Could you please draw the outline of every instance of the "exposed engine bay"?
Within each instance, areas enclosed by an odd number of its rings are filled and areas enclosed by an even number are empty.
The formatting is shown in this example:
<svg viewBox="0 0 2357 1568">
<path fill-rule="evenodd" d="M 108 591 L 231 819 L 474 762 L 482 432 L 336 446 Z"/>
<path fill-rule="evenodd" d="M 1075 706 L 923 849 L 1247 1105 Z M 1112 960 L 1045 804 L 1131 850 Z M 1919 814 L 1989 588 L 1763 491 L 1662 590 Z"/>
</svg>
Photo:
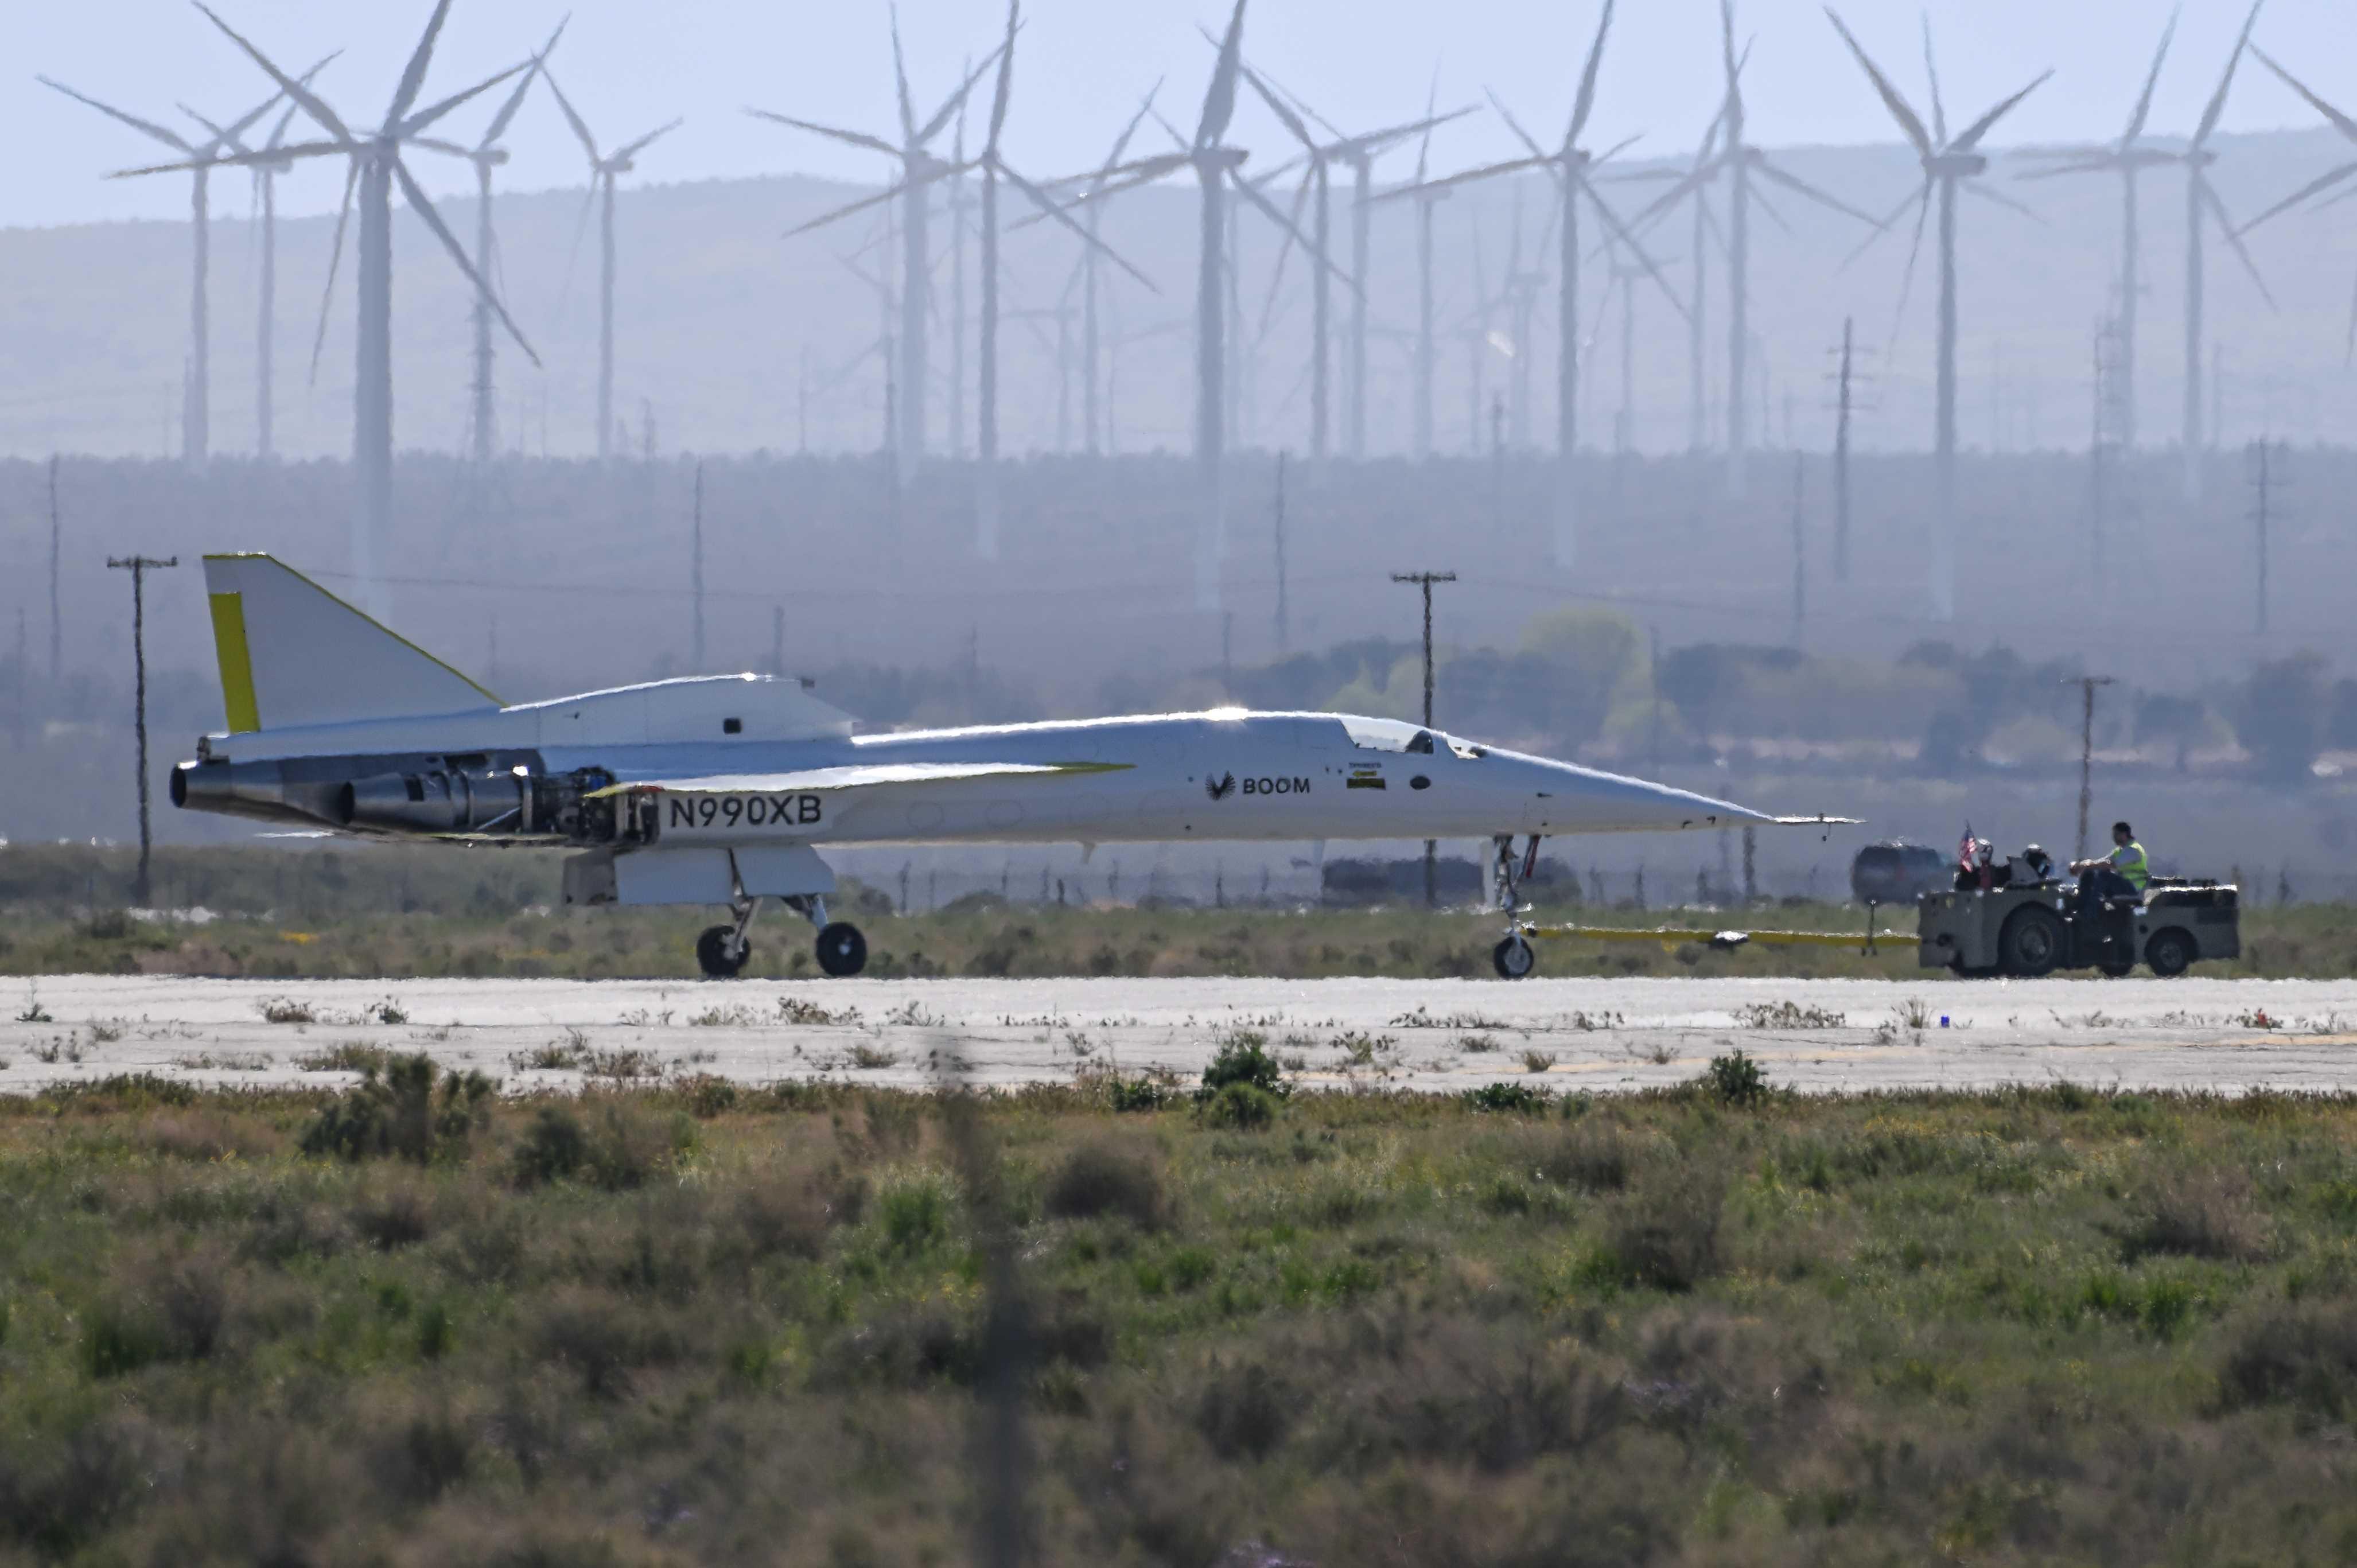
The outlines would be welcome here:
<svg viewBox="0 0 2357 1568">
<path fill-rule="evenodd" d="M 465 754 L 327 757 L 235 762 L 202 757 L 176 768 L 168 786 L 174 805 L 381 837 L 417 837 L 537 847 L 651 844 L 660 831 L 656 813 L 632 794 L 595 798 L 616 780 L 600 768 L 549 774 L 534 750 Z"/>
</svg>

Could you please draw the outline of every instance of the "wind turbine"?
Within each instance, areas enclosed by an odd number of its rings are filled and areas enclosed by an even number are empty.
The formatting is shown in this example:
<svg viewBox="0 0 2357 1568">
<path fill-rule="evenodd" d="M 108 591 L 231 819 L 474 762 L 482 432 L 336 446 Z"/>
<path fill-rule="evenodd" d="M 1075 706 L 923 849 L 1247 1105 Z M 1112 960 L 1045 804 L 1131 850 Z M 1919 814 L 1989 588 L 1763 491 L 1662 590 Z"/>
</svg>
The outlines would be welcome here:
<svg viewBox="0 0 2357 1568">
<path fill-rule="evenodd" d="M 928 150 L 929 144 L 961 113 L 969 93 L 996 57 L 985 57 L 927 122 L 917 122 L 906 70 L 895 5 L 889 11 L 900 137 L 899 145 L 874 135 L 748 107 L 747 113 L 894 158 L 900 165 L 900 182 L 881 196 L 857 201 L 793 231 L 802 233 L 880 201 L 899 198 L 902 203 L 900 228 L 903 248 L 899 340 L 901 357 L 899 445 L 905 463 L 913 465 L 925 455 L 931 257 L 928 234 L 931 183 L 968 167 L 962 156 L 953 163 L 943 163 Z"/>
<path fill-rule="evenodd" d="M 1747 110 L 1739 81 L 1750 52 L 1736 50 L 1732 0 L 1720 0 L 1721 59 L 1725 86 L 1721 107 L 1705 147 L 1724 135 L 1717 156 L 1700 161 L 1694 173 L 1639 215 L 1639 227 L 1690 193 L 1697 195 L 1695 268 L 1700 278 L 1703 233 L 1710 220 L 1699 193 L 1724 173 L 1729 180 L 1726 251 L 1728 261 L 1728 395 L 1727 408 L 1727 473 L 1729 494 L 1739 496 L 1744 490 L 1749 444 L 1748 393 L 1750 353 L 1755 340 L 1749 320 L 1751 206 L 1756 201 L 1775 217 L 1753 185 L 1755 177 L 1792 190 L 1827 209 L 1878 229 L 1875 219 L 1774 165 L 1766 150 L 1747 141 Z"/>
<path fill-rule="evenodd" d="M 256 456 L 266 463 L 274 456 L 274 353 L 276 285 L 275 227 L 275 182 L 279 176 L 291 170 L 292 161 L 275 157 L 252 166 L 261 231 L 257 319 L 256 403 L 257 423 Z M 299 109 L 289 102 L 266 140 L 263 151 L 276 155 Z M 230 128 L 215 125 L 183 104 L 181 108 L 229 148 L 240 153 L 250 151 Z M 329 54 L 301 79 L 307 84 L 337 55 Z"/>
<path fill-rule="evenodd" d="M 2094 173 L 2119 177 L 2124 201 L 2117 330 L 2119 440 L 2125 449 L 2134 450 L 2137 437 L 2136 360 L 2140 278 L 2139 177 L 2145 170 L 2177 159 L 2167 152 L 2139 145 L 2148 117 L 2158 81 L 2169 52 L 2180 13 L 2174 10 L 2164 28 L 2141 93 L 2129 116 L 2124 134 L 2115 143 L 2027 148 L 2022 156 L 2049 161 L 2048 166 L 2019 177 L 2029 181 Z M 2207 216 L 2196 209 L 2196 234 Z"/>
<path fill-rule="evenodd" d="M 1101 349 L 1099 250 L 1092 246 L 1084 250 L 1082 257 L 1083 392 L 1083 419 L 1086 450 L 1092 456 L 1099 454 L 1101 426 L 1099 399 Z M 1159 81 L 1147 94 L 1114 144 L 1104 165 L 1088 182 L 1089 196 L 1099 195 L 1121 164 L 1129 144 L 1161 89 Z M 1103 202 L 1090 200 L 1085 224 L 1092 240 L 1099 235 Z"/>
<path fill-rule="evenodd" d="M 454 149 L 472 162 L 477 177 L 479 203 L 476 266 L 482 277 L 495 276 L 492 171 L 508 161 L 509 154 L 500 143 L 535 81 L 544 71 L 546 59 L 561 38 L 566 23 L 561 21 L 544 47 L 536 54 L 474 147 Z M 495 447 L 494 334 L 488 296 L 479 295 L 473 314 L 472 456 L 477 464 L 490 462 Z"/>
<path fill-rule="evenodd" d="M 1226 390 L 1224 272 L 1227 234 L 1225 199 L 1228 186 L 1307 250 L 1297 229 L 1239 169 L 1249 153 L 1223 143 L 1233 114 L 1246 0 L 1237 0 L 1217 57 L 1194 137 L 1186 149 L 1124 166 L 1121 182 L 1102 188 L 1094 199 L 1103 199 L 1191 166 L 1201 189 L 1197 304 L 1195 446 L 1200 512 L 1196 566 L 1198 608 L 1212 612 L 1220 607 L 1219 565 L 1224 544 L 1223 397 Z"/>
<path fill-rule="evenodd" d="M 1327 274 L 1330 263 L 1330 169 L 1338 162 L 1351 167 L 1354 178 L 1352 265 L 1348 280 L 1353 294 L 1346 447 L 1354 461 L 1364 458 L 1367 311 L 1372 164 L 1383 151 L 1413 135 L 1472 112 L 1469 108 L 1396 125 L 1353 137 L 1345 134 L 1293 97 L 1273 87 L 1265 75 L 1247 65 L 1242 68 L 1244 78 L 1305 150 L 1308 165 L 1303 188 L 1315 194 L 1314 259 L 1320 263 L 1313 280 L 1311 456 L 1321 461 L 1329 451 L 1331 300 Z M 1320 144 L 1301 117 L 1306 112 L 1336 139 Z"/>
<path fill-rule="evenodd" d="M 1623 220 L 1600 199 L 1590 174 L 1628 145 L 1627 141 L 1598 156 L 1578 145 L 1594 108 L 1597 84 L 1616 0 L 1605 0 L 1565 136 L 1557 151 L 1544 151 L 1492 96 L 1491 102 L 1531 156 L 1471 170 L 1432 183 L 1431 188 L 1440 188 L 1532 168 L 1548 169 L 1556 188 L 1560 220 L 1558 413 L 1556 469 L 1553 489 L 1552 553 L 1557 566 L 1568 567 L 1577 562 L 1579 512 L 1575 470 L 1577 448 L 1580 338 L 1580 199 L 1584 197 L 1610 236 L 1631 251 L 1683 317 L 1686 308 Z M 1408 195 L 1415 188 L 1404 188 L 1388 195 Z"/>
<path fill-rule="evenodd" d="M 610 458 L 613 442 L 614 299 L 616 268 L 615 199 L 618 176 L 633 170 L 635 155 L 683 122 L 677 118 L 605 156 L 600 154 L 596 139 L 538 56 L 533 68 L 546 80 L 566 120 L 587 154 L 591 176 L 581 217 L 585 224 L 591 201 L 600 204 L 601 261 L 597 456 L 601 461 Z"/>
<path fill-rule="evenodd" d="M 209 453 L 210 329 L 209 326 L 210 176 L 225 148 L 234 145 L 237 137 L 261 119 L 284 95 L 276 94 L 227 127 L 210 127 L 211 139 L 196 145 L 172 130 L 113 107 L 43 75 L 38 78 L 42 83 L 187 156 L 188 161 L 171 167 L 192 174 L 191 209 L 193 266 L 189 360 L 183 396 L 183 456 L 189 463 L 204 463 Z"/>
<path fill-rule="evenodd" d="M 2357 159 L 2325 173 L 2236 231 L 2229 229 L 2240 250 L 2239 237 L 2276 216 L 2309 201 L 2357 175 Z M 2260 48 L 2251 45 L 2252 53 L 2352 142 L 2357 142 L 2357 119 L 2329 104 Z M 2349 353 L 2357 358 L 2357 303 L 2353 303 L 2349 338 Z M 2356 193 L 2345 192 L 2320 206 L 2334 205 Z M 2201 165 L 2196 166 L 2196 176 L 2200 177 Z M 2222 208 L 2215 209 L 2222 220 Z"/>
<path fill-rule="evenodd" d="M 339 214 L 328 284 L 329 300 L 355 190 L 361 209 L 354 453 L 356 495 L 352 528 L 352 564 L 362 607 L 382 620 L 389 608 L 382 565 L 392 526 L 392 461 L 393 441 L 391 199 L 395 184 L 479 295 L 490 300 L 502 324 L 536 365 L 539 359 L 401 159 L 404 145 L 422 142 L 425 130 L 464 103 L 528 68 L 524 61 L 422 110 L 414 109 L 452 0 L 439 0 L 377 129 L 360 132 L 349 128 L 326 102 L 283 70 L 206 6 L 199 8 L 326 133 L 326 139 L 224 157 L 216 162 L 250 166 L 320 156 L 350 159 L 344 205 Z"/>
<path fill-rule="evenodd" d="M 1918 206 L 1918 217 L 1901 294 L 1902 311 L 1935 194 L 1938 199 L 1941 291 L 1939 303 L 1935 433 L 1937 459 L 1936 491 L 1930 584 L 1935 614 L 1940 620 L 1952 620 L 1954 613 L 1957 285 L 1955 249 L 1957 193 L 1964 188 L 2019 210 L 2019 204 L 1970 182 L 1987 171 L 1989 160 L 1977 147 L 1992 127 L 2053 73 L 2050 70 L 1996 105 L 1954 137 L 1950 136 L 1927 42 L 1927 70 L 1931 73 L 1934 122 L 1932 131 L 1865 51 L 1837 14 L 1829 5 L 1825 11 L 1918 156 L 1923 173 L 1923 186 L 1910 200 Z M 1866 242 L 1869 245 L 1905 208 L 1902 204 Z M 1729 411 L 1741 407 L 1744 392 L 1736 386 Z"/>
</svg>

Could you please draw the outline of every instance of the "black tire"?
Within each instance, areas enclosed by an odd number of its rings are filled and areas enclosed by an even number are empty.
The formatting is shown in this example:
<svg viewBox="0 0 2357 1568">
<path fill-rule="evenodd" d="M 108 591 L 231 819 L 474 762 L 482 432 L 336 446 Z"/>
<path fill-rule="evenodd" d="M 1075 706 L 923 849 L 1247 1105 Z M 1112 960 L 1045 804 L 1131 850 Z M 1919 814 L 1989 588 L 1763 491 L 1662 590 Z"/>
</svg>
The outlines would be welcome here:
<svg viewBox="0 0 2357 1568">
<path fill-rule="evenodd" d="M 818 934 L 815 946 L 816 958 L 822 971 L 830 977 L 850 977 L 861 972 L 866 961 L 866 946 L 863 934 L 854 926 L 845 922 L 834 922 L 823 928 Z"/>
<path fill-rule="evenodd" d="M 735 927 L 728 925 L 719 925 L 705 929 L 699 936 L 696 946 L 697 960 L 704 974 L 710 979 L 730 979 L 741 972 L 749 955 L 749 943 L 737 947 L 732 955 L 731 950 L 735 945 Z"/>
<path fill-rule="evenodd" d="M 2147 942 L 2145 959 L 2154 974 L 2164 979 L 2179 977 L 2188 970 L 2194 960 L 2196 950 L 2191 938 L 2183 930 L 2171 928 L 2156 933 Z"/>
<path fill-rule="evenodd" d="M 1526 940 L 1518 935 L 1501 940 L 1493 949 L 1493 965 L 1498 975 L 1502 979 L 1512 981 L 1527 978 L 1535 969 L 1535 954 Z"/>
<path fill-rule="evenodd" d="M 2017 910 L 2006 922 L 2000 933 L 1998 946 L 1999 968 L 2003 973 L 2018 978 L 2040 978 L 2051 973 L 2061 962 L 2068 936 L 2062 921 L 2053 911 L 2036 904 Z"/>
</svg>

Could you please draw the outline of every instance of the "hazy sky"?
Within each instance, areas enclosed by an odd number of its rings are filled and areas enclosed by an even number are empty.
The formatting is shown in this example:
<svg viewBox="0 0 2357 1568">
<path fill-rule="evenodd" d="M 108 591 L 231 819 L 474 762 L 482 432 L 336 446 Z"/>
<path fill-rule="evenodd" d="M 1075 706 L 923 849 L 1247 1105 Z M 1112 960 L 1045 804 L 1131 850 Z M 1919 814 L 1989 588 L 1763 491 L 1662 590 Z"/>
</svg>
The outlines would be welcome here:
<svg viewBox="0 0 2357 1568">
<path fill-rule="evenodd" d="M 683 114 L 687 124 L 641 158 L 640 179 L 664 180 L 801 171 L 872 181 L 885 159 L 745 117 L 748 103 L 889 135 L 895 122 L 887 10 L 881 0 L 571 0 L 572 24 L 554 61 L 560 80 L 608 146 Z M 267 97 L 267 81 L 185 0 L 90 0 L 76 5 L 11 5 L 0 17 L 0 54 L 23 74 L 0 98 L 0 139 L 20 150 L 0 203 L 0 225 L 37 225 L 186 213 L 186 184 L 175 178 L 105 182 L 100 176 L 164 150 L 33 81 L 38 70 L 140 115 L 182 125 L 176 100 L 221 120 Z M 1251 0 L 1247 57 L 1338 124 L 1355 133 L 1416 116 L 1438 62 L 1443 106 L 1474 102 L 1491 87 L 1544 140 L 1560 135 L 1598 9 L 1587 0 Z M 1191 131 L 1212 55 L 1195 29 L 1224 23 L 1220 0 L 1030 0 L 1005 145 L 1015 166 L 1039 177 L 1093 163 L 1157 75 L 1169 118 Z M 2058 73 L 1992 139 L 2011 142 L 2117 136 L 2169 11 L 2159 0 L 1930 0 L 1949 114 L 1959 124 L 2050 65 Z M 1691 148 L 1717 104 L 1715 8 L 1708 0 L 1621 0 L 1591 140 L 1599 147 L 1642 131 L 1640 153 Z M 1745 80 L 1756 138 L 1767 145 L 1895 140 L 1891 124 L 1812 0 L 1744 0 L 1738 34 L 1758 39 Z M 354 124 L 373 124 L 431 8 L 426 0 L 218 0 L 223 16 L 291 70 L 338 46 L 348 51 L 320 81 L 324 95 Z M 527 54 L 566 10 L 566 0 L 457 0 L 428 77 L 425 100 L 456 91 Z M 2357 113 L 2357 7 L 2348 0 L 2268 0 L 2255 38 L 2325 96 Z M 920 117 L 955 86 L 962 60 L 991 48 L 1005 15 L 985 0 L 904 0 L 901 19 Z M 2245 9 L 2239 0 L 2189 0 L 2152 117 L 2158 134 L 2190 130 L 2213 86 Z M 582 155 L 544 96 L 531 103 L 511 134 L 511 189 L 579 184 Z M 1848 0 L 1846 19 L 1928 117 L 1917 8 L 1886 0 Z M 2317 117 L 2264 70 L 2247 64 L 2223 123 L 2230 131 L 2309 126 Z M 1510 135 L 1488 111 L 1440 133 L 1433 156 L 1442 169 L 1514 155 Z M 342 172 L 325 159 L 282 188 L 282 208 L 297 212 L 333 209 Z M 1287 156 L 1281 128 L 1248 102 L 1232 135 L 1269 165 Z M 430 190 L 472 188 L 464 166 L 421 152 L 412 163 Z M 471 140 L 490 113 L 488 99 L 444 123 L 455 140 Z M 241 211 L 247 198 L 232 187 L 216 210 Z"/>
</svg>

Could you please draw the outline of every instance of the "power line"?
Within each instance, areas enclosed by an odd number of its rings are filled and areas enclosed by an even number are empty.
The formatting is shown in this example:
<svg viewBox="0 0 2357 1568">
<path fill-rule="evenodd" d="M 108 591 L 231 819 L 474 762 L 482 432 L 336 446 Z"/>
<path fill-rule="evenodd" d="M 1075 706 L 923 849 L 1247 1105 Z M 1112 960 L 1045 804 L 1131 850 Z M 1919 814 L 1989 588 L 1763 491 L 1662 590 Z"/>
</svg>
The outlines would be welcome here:
<svg viewBox="0 0 2357 1568">
<path fill-rule="evenodd" d="M 144 652 L 144 577 L 148 570 L 173 568 L 178 564 L 177 556 L 161 560 L 137 555 L 108 559 L 107 567 L 130 571 L 134 593 L 134 637 L 135 678 L 135 714 L 140 850 L 134 892 L 135 905 L 144 908 L 150 905 L 150 799 L 145 709 L 146 682 Z"/>
</svg>

